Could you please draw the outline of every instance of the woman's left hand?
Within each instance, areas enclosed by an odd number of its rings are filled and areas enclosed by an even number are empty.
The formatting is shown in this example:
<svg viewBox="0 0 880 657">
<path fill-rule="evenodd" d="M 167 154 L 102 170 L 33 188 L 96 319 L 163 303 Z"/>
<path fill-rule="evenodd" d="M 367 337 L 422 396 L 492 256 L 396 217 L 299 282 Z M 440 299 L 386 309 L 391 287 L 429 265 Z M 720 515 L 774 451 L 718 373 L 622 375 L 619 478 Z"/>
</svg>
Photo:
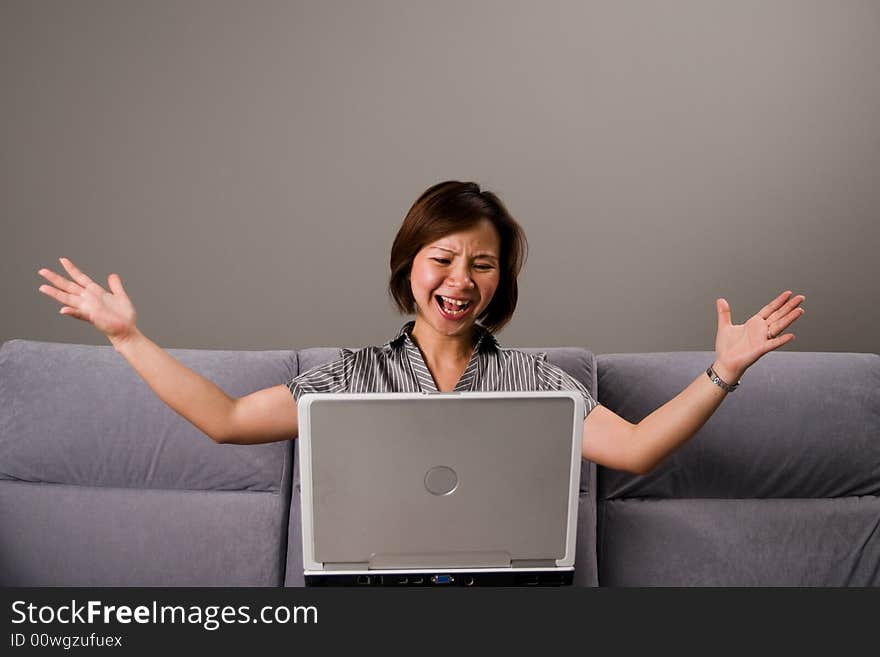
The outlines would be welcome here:
<svg viewBox="0 0 880 657">
<path fill-rule="evenodd" d="M 737 382 L 748 367 L 765 354 L 780 347 L 794 339 L 794 333 L 781 334 L 806 311 L 798 306 L 806 299 L 803 295 L 792 295 L 792 291 L 785 291 L 766 305 L 743 324 L 736 325 L 732 324 L 730 306 L 723 297 L 716 300 L 718 315 L 718 328 L 715 347 L 716 355 L 715 369 L 721 378 L 731 383 Z"/>
</svg>

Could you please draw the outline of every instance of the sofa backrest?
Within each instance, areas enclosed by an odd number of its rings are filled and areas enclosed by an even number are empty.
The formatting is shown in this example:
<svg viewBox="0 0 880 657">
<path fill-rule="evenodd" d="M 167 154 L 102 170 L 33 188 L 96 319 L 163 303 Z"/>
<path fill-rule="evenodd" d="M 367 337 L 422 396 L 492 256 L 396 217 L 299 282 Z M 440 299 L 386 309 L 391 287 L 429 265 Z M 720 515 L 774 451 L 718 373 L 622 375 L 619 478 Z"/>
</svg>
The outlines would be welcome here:
<svg viewBox="0 0 880 657">
<path fill-rule="evenodd" d="M 218 445 L 164 404 L 111 347 L 10 340 L 0 348 L 0 528 L 0 586 L 34 586 L 278 586 L 284 581 L 292 451 L 290 441 L 256 446 Z M 171 350 L 173 356 L 235 397 L 282 383 L 297 374 L 294 351 L 251 351 Z"/>
<path fill-rule="evenodd" d="M 596 516 L 595 465 L 583 460 L 581 469 L 574 584 L 581 586 L 595 586 L 597 582 L 596 537 Z M 559 347 L 546 349 L 536 348 L 521 349 L 527 353 L 546 353 L 550 362 L 560 367 L 583 384 L 591 395 L 596 399 L 596 361 L 592 352 L 579 348 Z M 298 449 L 298 442 L 295 441 L 296 456 L 293 477 L 293 492 L 288 539 L 289 548 L 285 585 L 290 586 L 303 586 L 301 515 L 301 496 Z M 315 348 L 299 350 L 299 371 L 304 372 L 340 357 L 341 351 L 337 348 Z"/>
<path fill-rule="evenodd" d="M 644 477 L 598 468 L 598 530 L 599 584 L 605 586 L 859 586 L 880 585 L 880 356 L 873 354 L 801 352 L 771 352 L 758 361 L 695 436 Z M 713 352 L 677 352 L 671 353 L 601 355 L 597 357 L 599 402 L 635 424 L 680 392 L 714 360 Z"/>
</svg>

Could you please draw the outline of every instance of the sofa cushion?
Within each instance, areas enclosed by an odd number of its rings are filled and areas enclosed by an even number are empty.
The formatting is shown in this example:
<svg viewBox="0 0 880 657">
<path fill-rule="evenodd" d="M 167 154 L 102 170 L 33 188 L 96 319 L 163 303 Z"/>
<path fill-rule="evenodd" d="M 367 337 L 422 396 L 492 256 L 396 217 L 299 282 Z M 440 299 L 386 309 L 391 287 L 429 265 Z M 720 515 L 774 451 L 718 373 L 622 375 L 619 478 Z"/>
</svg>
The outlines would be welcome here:
<svg viewBox="0 0 880 657">
<path fill-rule="evenodd" d="M 739 388 L 729 395 L 695 436 L 644 477 L 601 468 L 599 474 L 599 499 L 643 497 L 668 498 L 819 498 L 880 494 L 880 356 L 873 354 L 806 352 L 773 352 L 766 355 L 747 371 Z M 714 358 L 713 352 L 679 352 L 669 353 L 599 355 L 598 360 L 599 402 L 631 422 L 638 422 L 678 394 L 706 369 Z"/>
<path fill-rule="evenodd" d="M 219 445 L 163 403 L 112 347 L 11 340 L 0 348 L 0 479 L 78 485 L 156 489 L 280 491 L 291 454 L 290 441 L 253 446 Z M 296 354 L 290 350 L 257 352 L 172 349 L 168 352 L 188 367 L 211 380 L 231 396 L 238 397 L 268 386 L 282 384 L 296 373 Z"/>
<path fill-rule="evenodd" d="M 166 490 L 78 486 L 0 480 L 0 569 L 0 586 L 282 586 L 284 576 L 289 487 L 278 492 Z"/>
<path fill-rule="evenodd" d="M 820 586 L 831 587 L 880 585 L 880 497 L 866 496 L 829 499 L 617 499 L 600 502 L 599 581 L 602 586 Z"/>
</svg>

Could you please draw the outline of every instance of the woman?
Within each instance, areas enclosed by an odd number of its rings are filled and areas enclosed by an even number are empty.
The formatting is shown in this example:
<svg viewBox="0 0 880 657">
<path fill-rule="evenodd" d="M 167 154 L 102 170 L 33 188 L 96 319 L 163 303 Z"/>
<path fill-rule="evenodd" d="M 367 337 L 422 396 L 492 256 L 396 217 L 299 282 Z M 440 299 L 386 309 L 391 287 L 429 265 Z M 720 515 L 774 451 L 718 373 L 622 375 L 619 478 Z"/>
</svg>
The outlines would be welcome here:
<svg viewBox="0 0 880 657">
<path fill-rule="evenodd" d="M 728 393 L 735 388 L 746 369 L 764 355 L 794 339 L 793 333 L 780 334 L 802 315 L 804 296 L 783 292 L 742 325 L 732 325 L 730 309 L 725 299 L 716 300 L 718 319 L 715 360 L 685 390 L 635 425 L 595 402 L 581 384 L 541 356 L 500 348 L 493 335 L 510 320 L 517 303 L 517 279 L 527 251 L 524 234 L 497 196 L 473 183 L 449 181 L 432 186 L 417 199 L 405 218 L 392 247 L 389 291 L 400 312 L 416 315 L 387 345 L 343 352 L 341 359 L 305 372 L 288 382 L 235 399 L 173 358 L 137 329 L 135 309 L 116 274 L 108 276 L 109 293 L 66 259 L 59 259 L 72 280 L 44 268 L 38 272 L 53 285 L 42 285 L 39 290 L 64 305 L 59 312 L 94 324 L 164 402 L 218 443 L 254 444 L 295 438 L 298 432 L 297 399 L 306 392 L 364 392 L 438 390 L 577 390 L 585 399 L 582 457 L 607 467 L 643 475 L 689 438 L 704 424 Z"/>
</svg>

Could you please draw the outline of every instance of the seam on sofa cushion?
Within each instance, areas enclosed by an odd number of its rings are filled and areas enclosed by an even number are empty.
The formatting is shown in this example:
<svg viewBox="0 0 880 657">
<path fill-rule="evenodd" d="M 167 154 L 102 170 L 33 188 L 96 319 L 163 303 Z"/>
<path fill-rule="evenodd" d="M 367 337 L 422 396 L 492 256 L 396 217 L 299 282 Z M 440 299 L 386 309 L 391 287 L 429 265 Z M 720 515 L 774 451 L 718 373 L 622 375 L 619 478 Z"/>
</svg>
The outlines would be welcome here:
<svg viewBox="0 0 880 657">
<path fill-rule="evenodd" d="M 11 478 L 7 478 L 0 481 L 21 485 L 42 486 L 65 486 L 75 488 L 89 488 L 105 490 L 148 491 L 157 491 L 180 492 L 214 494 L 262 494 L 278 496 L 282 496 L 284 492 L 282 487 L 275 491 L 265 490 L 250 490 L 246 489 L 240 490 L 210 489 L 174 488 L 136 487 L 107 486 L 62 482 L 33 481 Z"/>
<path fill-rule="evenodd" d="M 864 495 L 846 495 L 834 497 L 739 497 L 732 498 L 722 497 L 681 497 L 677 498 L 659 497 L 622 497 L 602 499 L 597 500 L 597 504 L 629 502 L 633 501 L 666 502 L 673 503 L 687 501 L 694 502 L 707 501 L 730 502 L 741 502 L 745 501 L 754 502 L 760 501 L 777 502 L 788 500 L 809 502 L 813 501 L 855 499 L 880 499 L 880 495 L 868 494 Z"/>
</svg>

